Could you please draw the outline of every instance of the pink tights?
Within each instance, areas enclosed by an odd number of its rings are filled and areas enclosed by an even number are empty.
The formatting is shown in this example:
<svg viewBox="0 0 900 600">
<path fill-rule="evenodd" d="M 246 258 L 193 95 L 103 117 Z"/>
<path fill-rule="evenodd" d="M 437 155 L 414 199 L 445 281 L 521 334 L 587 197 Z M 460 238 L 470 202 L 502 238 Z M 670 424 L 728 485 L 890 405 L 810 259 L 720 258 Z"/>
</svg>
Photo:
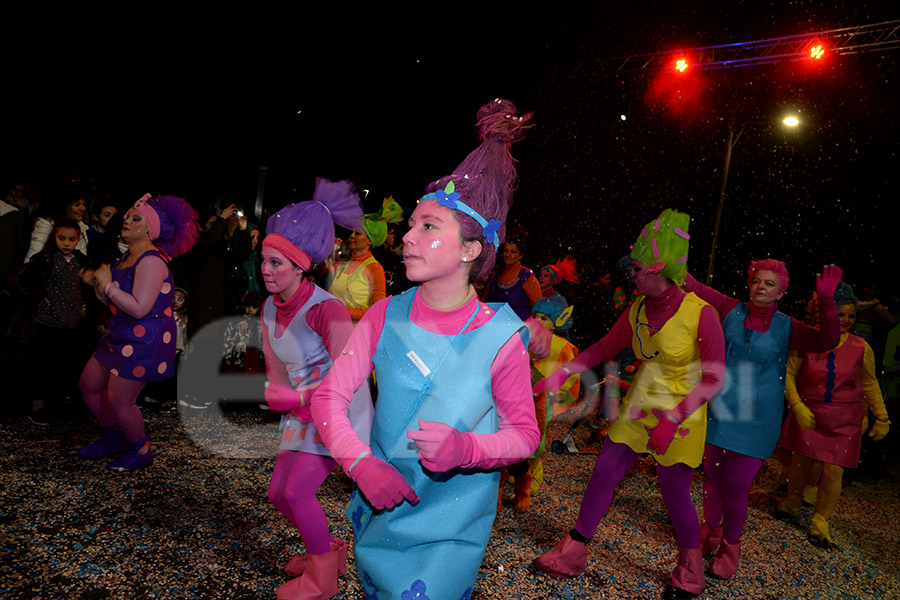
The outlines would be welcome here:
<svg viewBox="0 0 900 600">
<path fill-rule="evenodd" d="M 329 545 L 333 538 L 330 534 L 326 516 L 316 497 L 317 491 L 337 464 L 331 457 L 302 452 L 280 450 L 278 454 L 268 492 L 269 500 L 299 531 L 305 544 L 307 554 L 324 554 L 330 551 Z"/>
<path fill-rule="evenodd" d="M 723 527 L 723 538 L 730 544 L 739 543 L 748 512 L 748 498 L 752 482 L 764 461 L 760 459 L 706 444 L 704 456 L 704 517 L 710 527 Z"/>
<path fill-rule="evenodd" d="M 143 416 L 136 403 L 137 398 L 146 382 L 125 379 L 111 373 L 92 356 L 85 367 L 78 382 L 85 404 L 97 419 L 101 427 L 109 427 L 117 424 L 128 441 L 134 442 L 146 437 Z"/>
<path fill-rule="evenodd" d="M 615 489 L 626 473 L 641 455 L 625 444 L 617 443 L 607 438 L 599 455 L 582 502 L 575 528 L 580 534 L 587 538 L 591 537 L 610 506 Z M 663 500 L 675 528 L 676 538 L 680 548 L 692 549 L 699 547 L 699 523 L 698 516 L 690 495 L 690 489 L 694 469 L 682 462 L 668 467 L 657 463 L 656 470 Z"/>
</svg>

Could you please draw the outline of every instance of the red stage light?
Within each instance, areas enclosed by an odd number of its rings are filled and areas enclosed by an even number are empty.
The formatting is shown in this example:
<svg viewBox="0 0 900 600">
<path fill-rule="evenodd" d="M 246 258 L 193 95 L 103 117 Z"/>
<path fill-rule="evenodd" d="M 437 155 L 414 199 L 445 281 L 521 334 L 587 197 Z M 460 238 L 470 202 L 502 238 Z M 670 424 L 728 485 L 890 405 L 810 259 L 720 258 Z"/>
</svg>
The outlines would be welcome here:
<svg viewBox="0 0 900 600">
<path fill-rule="evenodd" d="M 821 59 L 825 53 L 824 47 L 820 44 L 815 44 L 817 45 L 812 46 L 810 50 L 810 57 L 816 60 Z"/>
<path fill-rule="evenodd" d="M 675 65 L 675 69 L 683 73 L 688 67 L 688 65 L 687 60 L 682 58 L 677 60 Z"/>
</svg>

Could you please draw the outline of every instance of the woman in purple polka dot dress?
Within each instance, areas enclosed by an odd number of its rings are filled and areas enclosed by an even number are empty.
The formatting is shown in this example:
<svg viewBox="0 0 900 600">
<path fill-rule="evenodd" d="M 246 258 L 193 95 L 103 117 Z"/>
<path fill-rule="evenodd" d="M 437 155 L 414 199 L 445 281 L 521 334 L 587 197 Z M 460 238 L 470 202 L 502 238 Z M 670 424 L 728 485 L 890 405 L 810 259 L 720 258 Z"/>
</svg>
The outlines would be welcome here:
<svg viewBox="0 0 900 600">
<path fill-rule="evenodd" d="M 199 236 L 196 211 L 180 197 L 144 195 L 127 213 L 121 235 L 129 249 L 112 268 L 105 264 L 96 270 L 84 272 L 84 281 L 93 286 L 99 299 L 107 304 L 112 314 L 106 334 L 81 374 L 80 387 L 85 403 L 97 419 L 101 429 L 101 439 L 78 450 L 84 458 L 98 459 L 121 455 L 106 466 L 112 470 L 130 471 L 149 466 L 153 460 L 142 414 L 135 402 L 145 383 L 169 378 L 175 375 L 175 341 L 176 328 L 172 310 L 174 283 L 167 261 L 191 248 Z"/>
</svg>

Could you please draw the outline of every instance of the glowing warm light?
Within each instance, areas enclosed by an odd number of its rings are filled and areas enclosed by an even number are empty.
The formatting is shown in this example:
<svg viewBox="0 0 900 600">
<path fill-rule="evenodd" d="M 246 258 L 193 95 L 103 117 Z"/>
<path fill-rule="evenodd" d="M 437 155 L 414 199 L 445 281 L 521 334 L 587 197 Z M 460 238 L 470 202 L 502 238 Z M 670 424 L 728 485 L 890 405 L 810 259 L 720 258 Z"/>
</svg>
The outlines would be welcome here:
<svg viewBox="0 0 900 600">
<path fill-rule="evenodd" d="M 783 122 L 786 126 L 791 127 L 795 127 L 799 125 L 799 120 L 797 117 L 793 116 L 789 116 L 784 118 Z"/>
<path fill-rule="evenodd" d="M 825 52 L 823 47 L 820 43 L 811 48 L 810 53 L 811 58 L 816 59 L 816 60 L 821 59 Z"/>
<path fill-rule="evenodd" d="M 688 67 L 688 62 L 684 59 L 678 59 L 676 62 L 675 68 L 680 72 L 684 72 Z"/>
</svg>

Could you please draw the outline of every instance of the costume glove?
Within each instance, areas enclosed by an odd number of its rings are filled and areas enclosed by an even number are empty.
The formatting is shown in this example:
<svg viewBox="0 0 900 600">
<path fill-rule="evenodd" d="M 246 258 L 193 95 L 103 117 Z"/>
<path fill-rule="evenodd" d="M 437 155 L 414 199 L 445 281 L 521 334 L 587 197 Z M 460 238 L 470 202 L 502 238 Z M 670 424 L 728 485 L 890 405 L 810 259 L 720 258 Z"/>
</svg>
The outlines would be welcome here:
<svg viewBox="0 0 900 600">
<path fill-rule="evenodd" d="M 842 269 L 835 265 L 831 265 L 823 267 L 822 273 L 817 274 L 816 279 L 816 291 L 819 298 L 827 297 L 832 298 L 841 280 L 843 273 Z"/>
<path fill-rule="evenodd" d="M 536 396 L 545 391 L 552 394 L 559 390 L 565 382 L 572 374 L 560 368 L 555 371 L 551 375 L 537 383 L 533 388 L 533 395 Z"/>
<path fill-rule="evenodd" d="M 419 420 L 419 430 L 411 430 L 407 431 L 407 437 L 415 442 L 419 450 L 418 455 L 423 466 L 433 472 L 444 472 L 460 466 L 471 461 L 473 452 L 473 443 L 471 437 L 444 423 L 431 421 Z"/>
<path fill-rule="evenodd" d="M 375 509 L 380 509 L 392 508 L 402 503 L 404 499 L 414 504 L 420 500 L 413 489 L 395 468 L 386 462 L 372 455 L 368 455 L 352 468 L 349 475 L 357 484 L 361 492 Z"/>
<path fill-rule="evenodd" d="M 278 412 L 285 412 L 295 408 L 301 407 L 304 402 L 302 392 L 292 389 L 291 387 L 273 383 L 269 383 L 265 390 L 265 399 L 271 409 Z"/>
<path fill-rule="evenodd" d="M 873 438 L 873 441 L 879 441 L 885 437 L 889 433 L 890 423 L 888 422 L 884 422 L 876 420 L 869 434 L 869 436 Z"/>
<path fill-rule="evenodd" d="M 791 408 L 798 423 L 805 429 L 812 429 L 815 427 L 816 423 L 815 417 L 811 410 L 802 402 L 796 402 Z"/>
<path fill-rule="evenodd" d="M 665 454 L 673 440 L 679 424 L 669 419 L 668 412 L 660 409 L 653 409 L 653 414 L 657 417 L 659 421 L 657 425 L 651 428 L 645 427 L 650 436 L 646 447 L 652 452 L 658 454 Z"/>
</svg>

